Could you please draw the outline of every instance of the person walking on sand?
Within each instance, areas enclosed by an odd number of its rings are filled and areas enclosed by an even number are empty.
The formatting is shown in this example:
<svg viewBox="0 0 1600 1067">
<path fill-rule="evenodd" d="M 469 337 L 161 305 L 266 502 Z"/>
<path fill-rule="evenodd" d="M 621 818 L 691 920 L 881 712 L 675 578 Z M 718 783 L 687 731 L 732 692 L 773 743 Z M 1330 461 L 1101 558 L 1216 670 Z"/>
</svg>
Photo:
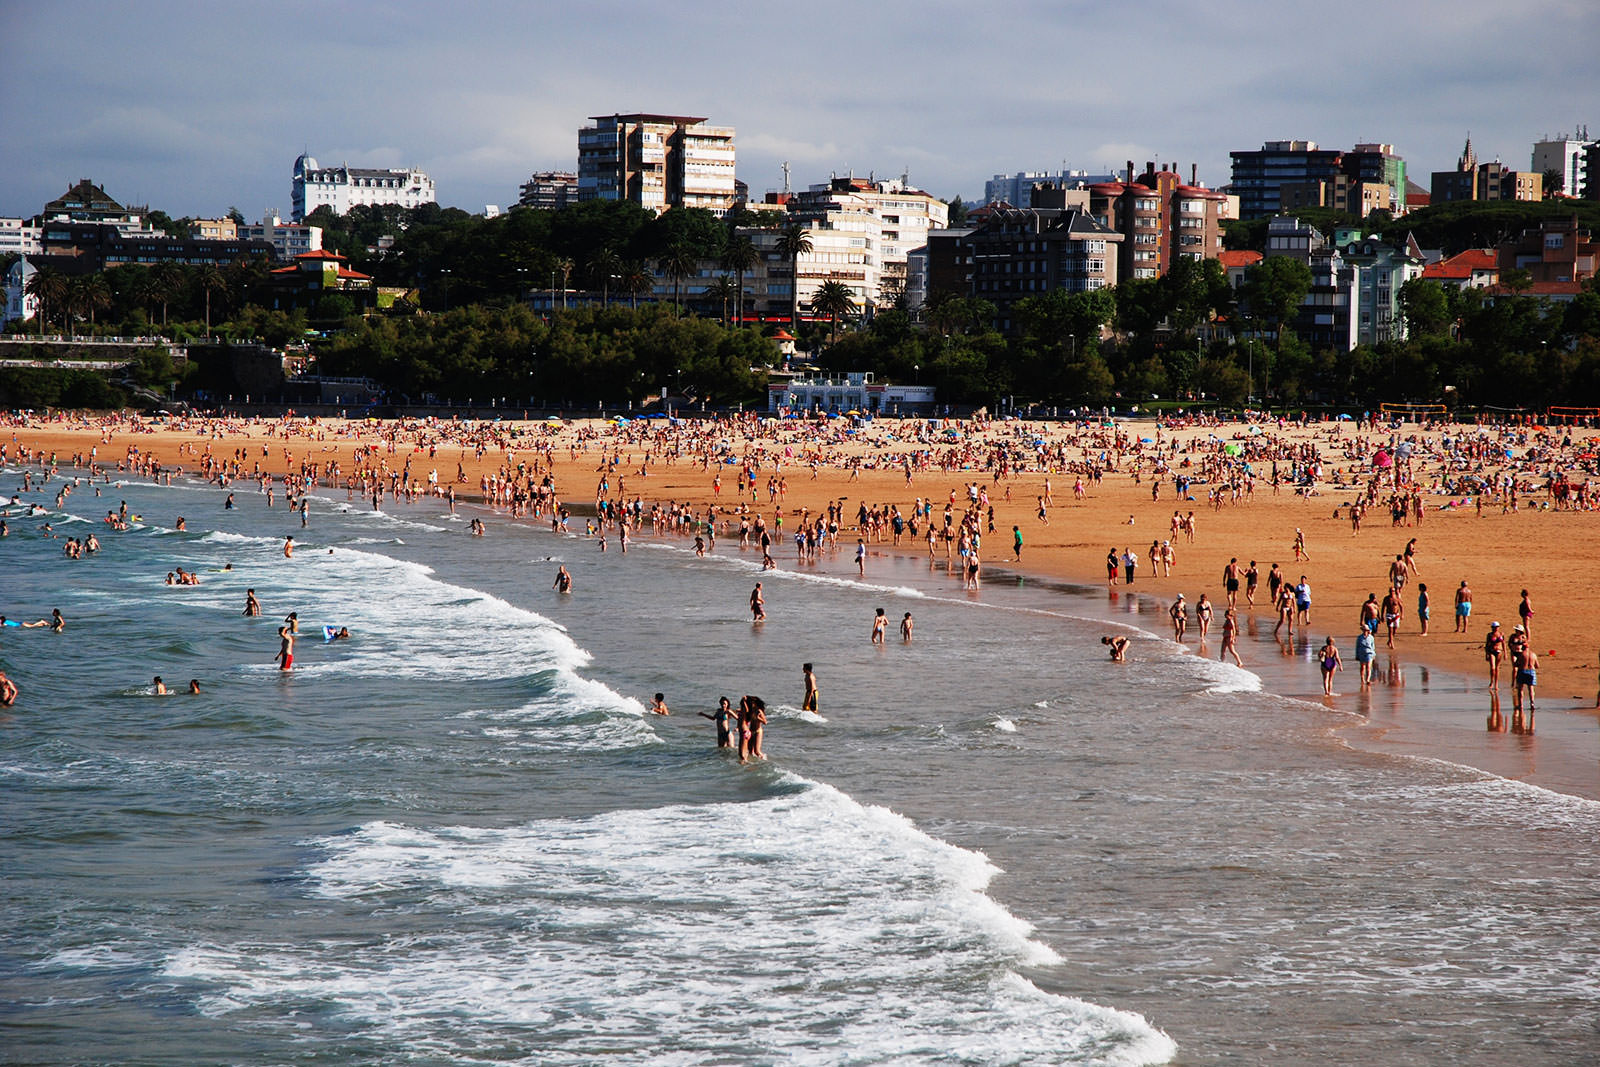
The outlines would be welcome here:
<svg viewBox="0 0 1600 1067">
<path fill-rule="evenodd" d="M 1213 613 L 1213 609 L 1206 593 L 1202 592 L 1196 606 L 1196 617 L 1201 643 L 1204 644 L 1209 632 L 1209 628 Z"/>
<path fill-rule="evenodd" d="M 1430 602 L 1426 583 L 1418 582 L 1417 609 L 1420 625 L 1420 631 L 1419 636 L 1428 637 Z"/>
<path fill-rule="evenodd" d="M 1518 607 L 1519 616 L 1525 632 L 1531 640 L 1531 618 L 1534 613 L 1531 603 L 1529 590 L 1523 589 L 1521 593 L 1521 600 Z"/>
<path fill-rule="evenodd" d="M 1505 640 L 1500 630 L 1500 623 L 1496 621 L 1491 623 L 1491 627 L 1484 640 L 1484 656 L 1489 668 L 1490 688 L 1497 690 L 1500 676 L 1500 667 L 1505 647 Z"/>
<path fill-rule="evenodd" d="M 1184 596 L 1181 591 L 1169 609 L 1174 633 L 1174 640 L 1180 643 L 1184 640 L 1187 623 L 1187 607 Z"/>
<path fill-rule="evenodd" d="M 1325 643 L 1319 651 L 1318 657 L 1322 674 L 1324 696 L 1336 696 L 1332 689 L 1334 672 L 1342 669 L 1342 660 L 1333 638 L 1330 634 L 1326 639 Z"/>
<path fill-rule="evenodd" d="M 1537 678 L 1538 659 L 1534 650 L 1529 646 L 1522 651 L 1520 662 L 1515 665 L 1513 692 L 1513 715 L 1512 732 L 1532 733 L 1534 720 L 1534 697 Z M 1526 701 L 1526 720 L 1523 716 L 1524 697 Z"/>
<path fill-rule="evenodd" d="M 1241 580 L 1241 569 L 1238 563 L 1237 557 L 1233 557 L 1224 569 L 1223 574 L 1227 606 L 1229 608 L 1237 608 L 1237 598 Z"/>
<path fill-rule="evenodd" d="M 1311 588 L 1305 575 L 1301 575 L 1300 580 L 1294 587 L 1294 593 L 1297 623 L 1303 628 L 1307 627 L 1311 621 L 1310 612 L 1312 601 Z"/>
<path fill-rule="evenodd" d="M 1371 631 L 1364 627 L 1360 631 L 1356 640 L 1355 655 L 1359 670 L 1360 684 L 1363 689 L 1371 685 L 1373 664 L 1375 657 L 1375 638 Z"/>
<path fill-rule="evenodd" d="M 1303 532 L 1300 528 L 1296 528 L 1294 541 L 1292 546 L 1295 553 L 1295 562 L 1309 561 L 1309 556 L 1305 549 L 1305 540 Z"/>
<path fill-rule="evenodd" d="M 1468 633 L 1468 625 L 1472 610 L 1473 596 L 1466 580 L 1462 580 L 1454 596 L 1455 608 L 1455 633 Z"/>
<path fill-rule="evenodd" d="M 1219 654 L 1219 662 L 1224 661 L 1231 655 L 1236 665 L 1242 667 L 1242 663 L 1237 652 L 1238 622 L 1236 609 L 1231 607 L 1225 610 L 1222 626 L 1221 650 Z"/>
</svg>

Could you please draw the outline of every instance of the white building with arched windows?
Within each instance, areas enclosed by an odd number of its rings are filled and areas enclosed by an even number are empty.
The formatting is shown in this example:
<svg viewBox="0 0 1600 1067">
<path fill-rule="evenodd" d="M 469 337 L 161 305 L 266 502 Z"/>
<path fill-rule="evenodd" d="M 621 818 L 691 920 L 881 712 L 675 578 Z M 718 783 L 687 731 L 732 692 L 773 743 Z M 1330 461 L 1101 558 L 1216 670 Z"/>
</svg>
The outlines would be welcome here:
<svg viewBox="0 0 1600 1067">
<path fill-rule="evenodd" d="M 436 202 L 433 179 L 419 169 L 381 169 L 355 168 L 344 165 L 322 168 L 312 156 L 302 154 L 294 163 L 292 185 L 292 219 L 299 223 L 320 207 L 325 205 L 341 216 L 357 205 L 395 205 L 409 209 Z"/>
</svg>

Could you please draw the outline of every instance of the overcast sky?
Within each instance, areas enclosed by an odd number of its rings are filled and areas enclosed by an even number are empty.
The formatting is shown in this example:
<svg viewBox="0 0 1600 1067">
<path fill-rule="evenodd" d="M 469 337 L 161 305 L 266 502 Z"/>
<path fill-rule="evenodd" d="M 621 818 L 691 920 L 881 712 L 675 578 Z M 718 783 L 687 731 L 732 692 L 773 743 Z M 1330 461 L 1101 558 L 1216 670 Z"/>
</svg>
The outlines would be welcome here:
<svg viewBox="0 0 1600 1067">
<path fill-rule="evenodd" d="M 84 176 L 124 203 L 148 203 L 173 215 L 214 216 L 235 205 L 252 221 L 269 208 L 289 215 L 291 163 L 305 149 L 324 165 L 421 166 L 434 177 L 440 202 L 474 211 L 511 204 L 531 171 L 576 168 L 576 130 L 593 114 L 640 111 L 696 115 L 737 129 L 737 171 L 755 198 L 782 185 L 781 161 L 789 160 L 796 188 L 842 173 L 899 175 L 942 197 L 981 195 L 986 177 L 1026 169 L 1119 169 L 1128 158 L 1198 165 L 1204 184 L 1227 184 L 1229 151 L 1297 137 L 1344 149 L 1359 141 L 1391 142 L 1423 185 L 1430 171 L 1453 166 L 1469 129 L 1479 156 L 1527 169 L 1532 141 L 1586 124 L 1600 138 L 1600 0 L 1356 0 L 1317 4 L 1278 0 L 966 3 L 761 3 L 574 0 L 531 2 L 240 3 L 229 0 L 0 0 L 0 215 L 30 215 Z"/>
</svg>

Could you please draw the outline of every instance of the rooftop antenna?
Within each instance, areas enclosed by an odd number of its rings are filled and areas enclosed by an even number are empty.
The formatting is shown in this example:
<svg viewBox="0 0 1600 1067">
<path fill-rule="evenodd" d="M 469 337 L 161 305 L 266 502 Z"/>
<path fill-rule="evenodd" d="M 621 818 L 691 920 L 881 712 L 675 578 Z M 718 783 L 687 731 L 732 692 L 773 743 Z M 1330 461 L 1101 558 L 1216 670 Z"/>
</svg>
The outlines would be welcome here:
<svg viewBox="0 0 1600 1067">
<path fill-rule="evenodd" d="M 786 195 L 790 193 L 790 165 L 788 161 L 782 161 L 781 166 L 784 175 L 783 192 Z"/>
</svg>

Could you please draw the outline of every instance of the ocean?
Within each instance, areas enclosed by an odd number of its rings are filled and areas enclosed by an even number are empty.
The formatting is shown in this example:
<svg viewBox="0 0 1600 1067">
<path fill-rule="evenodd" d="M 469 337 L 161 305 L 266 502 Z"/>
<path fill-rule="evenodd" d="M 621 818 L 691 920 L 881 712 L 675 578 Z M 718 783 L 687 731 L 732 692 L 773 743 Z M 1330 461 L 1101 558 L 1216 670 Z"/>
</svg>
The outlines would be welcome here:
<svg viewBox="0 0 1600 1067">
<path fill-rule="evenodd" d="M 683 540 L 638 536 L 629 550 L 430 501 L 377 513 L 332 491 L 313 497 L 309 525 L 240 484 L 231 512 L 217 487 L 130 483 L 77 487 L 60 511 L 8 507 L 0 613 L 30 622 L 60 607 L 68 628 L 0 631 L 0 664 L 23 692 L 0 720 L 0 1062 L 19 1064 L 1477 1064 L 1590 1064 L 1600 1059 L 1599 804 L 1593 799 L 1595 721 L 1543 711 L 1536 738 L 1484 734 L 1485 699 L 1465 680 L 1394 662 L 1373 695 L 1322 704 L 1306 645 L 1281 655 L 1266 632 L 1246 634 L 1243 671 L 1177 648 L 1153 600 L 996 574 L 972 594 L 924 558 L 873 554 L 859 579 L 849 547 L 802 568 L 788 550 L 773 573 L 728 541 L 702 559 Z M 749 692 L 768 702 L 767 763 L 739 766 L 698 714 Z M 291 610 L 302 620 L 295 670 L 278 671 L 276 628 Z M 821 717 L 799 711 L 804 661 L 817 664 Z M 57 536 L 98 534 L 102 551 L 71 561 Z M 1107 663 L 1100 635 L 1132 635 L 1131 663 Z M 753 626 L 746 604 L 754 581 L 763 581 L 769 620 Z M 139 520 L 125 533 L 97 523 L 124 500 Z M 885 646 L 868 642 L 878 607 L 893 619 Z M 166 585 L 175 566 L 199 572 L 200 586 Z M 60 480 L 21 498 L 50 508 Z M 551 590 L 559 564 L 575 577 L 570 596 Z M 246 588 L 260 597 L 263 617 L 242 617 Z M 322 626 L 349 626 L 350 641 L 323 642 Z M 673 715 L 645 713 L 660 690 Z M 892 636 L 909 610 L 915 640 Z M 149 695 L 156 674 L 178 695 Z"/>
</svg>

